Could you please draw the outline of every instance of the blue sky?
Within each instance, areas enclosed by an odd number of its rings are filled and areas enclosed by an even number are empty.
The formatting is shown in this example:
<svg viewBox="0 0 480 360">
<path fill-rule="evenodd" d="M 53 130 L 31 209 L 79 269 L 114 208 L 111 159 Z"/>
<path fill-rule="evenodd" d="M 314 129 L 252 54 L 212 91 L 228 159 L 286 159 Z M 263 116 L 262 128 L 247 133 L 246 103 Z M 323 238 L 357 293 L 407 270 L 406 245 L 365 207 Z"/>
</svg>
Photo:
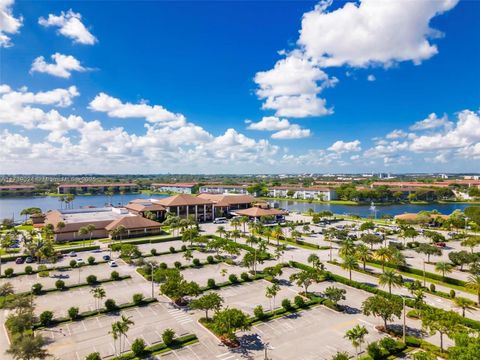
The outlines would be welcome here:
<svg viewBox="0 0 480 360">
<path fill-rule="evenodd" d="M 199 2 L 98 2 L 94 1 L 68 2 L 0 0 L 0 138 L 3 145 L 0 154 L 2 173 L 167 173 L 216 173 L 353 172 L 380 171 L 403 172 L 478 172 L 480 168 L 479 59 L 480 32 L 474 31 L 480 11 L 479 2 L 448 0 L 413 2 L 370 0 L 359 2 Z"/>
</svg>

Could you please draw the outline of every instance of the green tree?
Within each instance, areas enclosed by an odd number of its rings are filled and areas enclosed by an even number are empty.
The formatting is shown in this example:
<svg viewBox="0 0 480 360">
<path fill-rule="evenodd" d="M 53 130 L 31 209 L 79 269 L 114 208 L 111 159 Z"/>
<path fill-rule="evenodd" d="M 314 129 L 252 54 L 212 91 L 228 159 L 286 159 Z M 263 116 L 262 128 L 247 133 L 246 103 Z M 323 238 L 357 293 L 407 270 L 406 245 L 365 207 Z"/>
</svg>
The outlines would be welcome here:
<svg viewBox="0 0 480 360">
<path fill-rule="evenodd" d="M 363 245 L 358 245 L 356 248 L 355 252 L 355 256 L 357 259 L 358 260 L 362 262 L 363 266 L 363 270 L 366 271 L 366 262 L 370 260 L 371 256 L 370 251 L 367 246 Z"/>
<path fill-rule="evenodd" d="M 340 247 L 338 252 L 340 257 L 345 258 L 348 256 L 353 256 L 355 253 L 356 247 L 354 243 L 351 239 L 346 239 L 348 240 L 343 241 L 341 246 Z"/>
<path fill-rule="evenodd" d="M 201 310 L 205 311 L 205 316 L 206 320 L 209 320 L 208 313 L 211 309 L 216 312 L 220 310 L 224 301 L 224 300 L 218 293 L 210 292 L 197 299 L 193 300 L 189 306 L 193 309 Z"/>
<path fill-rule="evenodd" d="M 228 308 L 221 311 L 214 315 L 213 320 L 213 326 L 216 332 L 220 335 L 232 340 L 236 340 L 235 332 L 238 330 L 242 330 L 246 331 L 251 327 L 248 315 L 238 309 L 232 308 Z"/>
<path fill-rule="evenodd" d="M 22 336 L 15 337 L 9 348 L 6 352 L 10 355 L 16 360 L 26 360 L 41 359 L 45 359 L 50 356 L 45 348 L 45 342 L 42 336 L 38 335 L 26 334 L 20 335 Z"/>
<path fill-rule="evenodd" d="M 403 281 L 402 276 L 395 271 L 393 270 L 387 269 L 380 275 L 379 280 L 379 284 L 382 286 L 388 286 L 389 292 L 391 294 L 392 285 L 394 287 L 401 287 L 403 283 Z"/>
<path fill-rule="evenodd" d="M 455 360 L 477 360 L 480 353 L 480 337 L 475 334 L 469 334 L 465 332 L 460 332 L 454 335 L 455 346 L 449 347 L 448 351 L 449 353 L 449 358 Z"/>
<path fill-rule="evenodd" d="M 175 336 L 175 332 L 171 329 L 167 328 L 169 329 L 164 330 L 164 331 L 162 334 L 162 339 L 163 343 L 167 346 L 170 346 L 174 341 Z"/>
<path fill-rule="evenodd" d="M 467 298 L 461 297 L 455 297 L 453 300 L 454 303 L 456 307 L 460 308 L 462 311 L 462 316 L 465 317 L 465 311 L 468 310 L 474 310 L 475 308 L 475 302 Z"/>
<path fill-rule="evenodd" d="M 442 254 L 442 250 L 435 246 L 434 245 L 422 243 L 414 250 L 418 253 L 422 253 L 426 255 L 427 255 L 427 262 L 430 262 L 430 256 L 435 255 L 435 256 L 439 256 Z"/>
<path fill-rule="evenodd" d="M 144 355 L 146 346 L 144 339 L 138 338 L 134 340 L 131 346 L 131 349 L 135 356 L 140 357 L 143 355 Z"/>
<path fill-rule="evenodd" d="M 350 255 L 344 257 L 343 261 L 341 265 L 342 268 L 348 270 L 349 272 L 349 279 L 352 280 L 352 270 L 356 269 L 358 268 L 358 264 L 357 260 L 354 256 Z"/>
<path fill-rule="evenodd" d="M 422 329 L 429 331 L 433 336 L 437 331 L 440 335 L 440 348 L 443 353 L 443 335 L 450 336 L 456 332 L 460 323 L 461 319 L 457 313 L 453 311 L 446 311 L 435 308 L 427 308 L 423 310 L 420 318 L 422 322 Z"/>
<path fill-rule="evenodd" d="M 480 305 L 480 275 L 476 274 L 474 275 L 470 275 L 466 284 L 465 285 L 467 288 L 472 290 L 476 291 L 478 297 L 478 301 L 477 301 Z"/>
<path fill-rule="evenodd" d="M 347 352 L 337 352 L 336 354 L 332 356 L 331 360 L 349 360 L 350 357 L 349 356 Z"/>
<path fill-rule="evenodd" d="M 337 306 L 339 301 L 341 300 L 345 300 L 346 299 L 345 294 L 346 294 L 346 290 L 345 289 L 337 288 L 332 286 L 326 288 L 323 294 L 326 298 L 330 300 L 336 306 Z"/>
<path fill-rule="evenodd" d="M 373 230 L 375 228 L 375 224 L 374 223 L 370 221 L 366 221 L 360 225 L 360 231 Z"/>
<path fill-rule="evenodd" d="M 106 297 L 106 294 L 105 289 L 104 289 L 101 287 L 91 288 L 90 292 L 94 298 L 95 302 L 95 308 L 98 312 L 99 304 L 102 299 Z"/>
<path fill-rule="evenodd" d="M 370 245 L 371 250 L 373 250 L 373 247 L 374 245 L 382 243 L 383 241 L 380 237 L 374 234 L 370 233 L 366 233 L 361 235 L 360 240 L 365 243 Z"/>
<path fill-rule="evenodd" d="M 445 274 L 451 273 L 452 271 L 452 266 L 450 263 L 446 262 L 437 262 L 435 266 L 435 271 L 442 274 L 442 280 L 445 280 Z"/>
<path fill-rule="evenodd" d="M 296 283 L 297 286 L 300 286 L 304 288 L 305 292 L 305 294 L 308 294 L 308 287 L 314 283 L 321 281 L 322 277 L 319 273 L 315 271 L 303 270 L 302 271 L 295 273 L 290 276 L 289 280 Z"/>
<path fill-rule="evenodd" d="M 312 266 L 316 271 L 322 271 L 324 268 L 324 266 L 320 260 L 319 256 L 316 254 L 310 254 L 307 260 Z"/>
<path fill-rule="evenodd" d="M 364 315 L 368 316 L 372 315 L 383 319 L 385 329 L 387 329 L 387 321 L 393 321 L 394 317 L 400 318 L 402 311 L 402 304 L 398 301 L 394 299 L 389 299 L 379 295 L 375 295 L 366 299 L 362 304 L 362 310 Z"/>
<path fill-rule="evenodd" d="M 174 270 L 166 273 L 165 282 L 161 285 L 160 289 L 163 294 L 171 298 L 175 303 L 179 304 L 183 304 L 185 296 L 198 296 L 201 292 L 200 288 L 198 284 L 194 282 L 187 282 L 178 270 Z"/>
<path fill-rule="evenodd" d="M 356 325 L 355 327 L 351 329 L 346 332 L 345 337 L 346 338 L 350 341 L 355 349 L 356 354 L 356 358 L 358 358 L 358 350 L 364 342 L 365 341 L 365 337 L 368 333 L 368 330 L 364 327 L 366 326 Z"/>
<path fill-rule="evenodd" d="M 272 304 L 270 301 L 270 308 L 271 312 L 274 308 L 275 310 L 275 299 L 278 293 L 281 289 L 279 285 L 275 283 L 268 287 L 267 287 L 265 291 L 265 295 L 269 300 L 272 299 L 273 299 L 273 306 L 272 308 Z"/>
</svg>

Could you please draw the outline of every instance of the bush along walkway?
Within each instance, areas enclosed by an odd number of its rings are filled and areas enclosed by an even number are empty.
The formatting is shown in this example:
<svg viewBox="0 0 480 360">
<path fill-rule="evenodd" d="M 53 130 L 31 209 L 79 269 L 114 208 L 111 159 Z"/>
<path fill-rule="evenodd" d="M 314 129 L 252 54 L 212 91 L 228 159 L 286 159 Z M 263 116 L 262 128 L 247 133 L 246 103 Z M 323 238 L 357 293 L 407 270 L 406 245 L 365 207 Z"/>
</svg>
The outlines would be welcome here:
<svg viewBox="0 0 480 360">
<path fill-rule="evenodd" d="M 88 286 L 93 286 L 109 282 L 126 280 L 131 278 L 130 274 L 121 276 L 116 273 L 118 275 L 113 275 L 109 278 L 99 280 L 95 279 L 94 282 L 92 277 L 90 282 L 86 282 L 70 285 L 66 285 L 59 287 L 54 288 L 44 289 L 40 283 L 34 284 L 31 291 L 23 292 L 15 294 L 4 296 L 0 296 L 0 309 L 4 308 L 6 303 L 13 301 L 16 297 L 28 295 L 32 295 L 41 296 L 52 292 L 56 292 L 69 291 L 67 290 Z"/>
<path fill-rule="evenodd" d="M 188 334 L 183 336 L 173 339 L 172 343 L 168 345 L 164 343 L 158 343 L 151 346 L 145 348 L 141 354 L 137 354 L 130 352 L 114 357 L 109 357 L 105 359 L 112 360 L 125 360 L 148 359 L 153 356 L 164 353 L 174 350 L 182 348 L 198 342 L 199 340 L 195 334 Z"/>
</svg>

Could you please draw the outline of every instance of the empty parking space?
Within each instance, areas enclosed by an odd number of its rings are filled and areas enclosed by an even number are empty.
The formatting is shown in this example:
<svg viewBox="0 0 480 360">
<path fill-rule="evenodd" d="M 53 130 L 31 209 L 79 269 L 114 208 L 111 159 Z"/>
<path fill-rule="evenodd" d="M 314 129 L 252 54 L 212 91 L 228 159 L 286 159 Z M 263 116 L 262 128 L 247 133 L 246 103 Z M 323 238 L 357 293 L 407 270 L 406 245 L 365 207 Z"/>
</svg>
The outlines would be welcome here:
<svg viewBox="0 0 480 360">
<path fill-rule="evenodd" d="M 234 274 L 238 276 L 243 272 L 249 271 L 248 269 L 237 266 L 232 266 L 222 263 L 219 264 L 207 265 L 197 268 L 189 268 L 182 271 L 184 278 L 189 281 L 193 281 L 197 282 L 200 286 L 204 286 L 207 284 L 207 280 L 210 278 L 214 279 L 218 283 L 228 281 L 228 277 L 230 274 Z"/>
</svg>

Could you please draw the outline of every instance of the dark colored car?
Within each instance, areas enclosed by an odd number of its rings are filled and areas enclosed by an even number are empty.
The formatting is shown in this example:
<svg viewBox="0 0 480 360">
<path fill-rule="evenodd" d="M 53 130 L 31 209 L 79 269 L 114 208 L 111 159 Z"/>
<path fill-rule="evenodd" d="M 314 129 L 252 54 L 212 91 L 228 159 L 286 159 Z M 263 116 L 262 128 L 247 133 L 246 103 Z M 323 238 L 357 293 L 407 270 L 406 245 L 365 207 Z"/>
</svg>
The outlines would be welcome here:
<svg viewBox="0 0 480 360">
<path fill-rule="evenodd" d="M 447 247 L 446 246 L 445 242 L 438 242 L 434 244 L 436 245 L 435 246 L 443 248 Z"/>
<path fill-rule="evenodd" d="M 108 261 L 110 260 L 110 256 L 109 255 L 105 255 L 101 258 L 103 258 L 103 260 Z"/>
<path fill-rule="evenodd" d="M 18 257 L 15 261 L 16 264 L 23 264 L 25 261 L 26 260 L 22 257 Z"/>
</svg>

